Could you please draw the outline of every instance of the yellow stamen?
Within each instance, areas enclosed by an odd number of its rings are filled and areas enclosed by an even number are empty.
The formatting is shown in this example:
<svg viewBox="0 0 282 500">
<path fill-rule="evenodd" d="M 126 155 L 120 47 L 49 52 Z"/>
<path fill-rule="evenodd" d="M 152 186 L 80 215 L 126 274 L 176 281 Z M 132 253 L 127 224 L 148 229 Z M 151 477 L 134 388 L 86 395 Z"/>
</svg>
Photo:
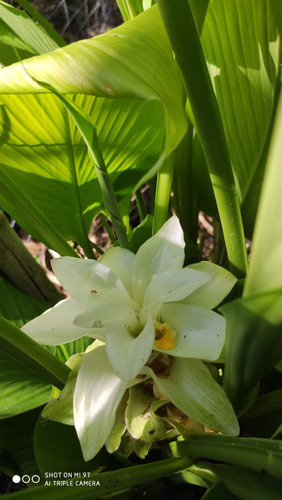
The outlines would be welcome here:
<svg viewBox="0 0 282 500">
<path fill-rule="evenodd" d="M 161 323 L 157 321 L 154 322 L 155 336 L 155 340 L 154 345 L 157 349 L 168 350 L 173 349 L 175 346 L 175 333 L 171 328 L 169 324 L 170 323 Z"/>
</svg>

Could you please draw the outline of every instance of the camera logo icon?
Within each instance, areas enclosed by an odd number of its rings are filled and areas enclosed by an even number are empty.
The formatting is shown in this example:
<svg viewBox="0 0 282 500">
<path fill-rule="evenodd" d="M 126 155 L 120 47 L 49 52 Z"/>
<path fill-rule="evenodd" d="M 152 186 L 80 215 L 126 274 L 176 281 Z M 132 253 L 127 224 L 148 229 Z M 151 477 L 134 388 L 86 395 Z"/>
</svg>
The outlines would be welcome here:
<svg viewBox="0 0 282 500">
<path fill-rule="evenodd" d="M 15 475 L 12 477 L 12 481 L 16 484 L 22 482 L 25 484 L 31 483 L 36 484 L 38 484 L 40 481 L 40 476 L 35 474 L 31 476 L 26 474 L 21 477 L 19 475 Z"/>
</svg>

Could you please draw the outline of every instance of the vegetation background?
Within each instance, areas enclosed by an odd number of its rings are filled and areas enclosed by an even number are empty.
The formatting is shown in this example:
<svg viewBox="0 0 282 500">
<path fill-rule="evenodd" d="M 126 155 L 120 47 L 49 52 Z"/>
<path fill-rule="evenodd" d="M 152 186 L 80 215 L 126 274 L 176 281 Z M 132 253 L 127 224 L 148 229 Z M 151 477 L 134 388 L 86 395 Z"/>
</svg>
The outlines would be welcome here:
<svg viewBox="0 0 282 500">
<path fill-rule="evenodd" d="M 115 0 L 36 0 L 31 2 L 54 27 L 61 35 L 67 43 L 71 43 L 81 39 L 90 38 L 103 33 L 119 25 L 123 22 L 120 12 L 116 4 Z M 13 483 L 11 479 L 0 472 L 0 495 L 11 493 L 22 489 L 22 484 L 18 485 Z M 17 8 L 21 9 L 17 2 L 12 0 L 6 2 Z"/>
</svg>

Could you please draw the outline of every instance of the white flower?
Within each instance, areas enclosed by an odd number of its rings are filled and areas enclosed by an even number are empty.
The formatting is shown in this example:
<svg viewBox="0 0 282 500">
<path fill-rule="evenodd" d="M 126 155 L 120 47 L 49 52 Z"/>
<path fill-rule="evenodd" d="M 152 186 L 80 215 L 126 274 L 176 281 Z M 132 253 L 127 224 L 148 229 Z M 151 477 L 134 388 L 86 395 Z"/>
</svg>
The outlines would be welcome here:
<svg viewBox="0 0 282 500">
<path fill-rule="evenodd" d="M 91 336 L 105 341 L 108 359 L 115 373 L 123 380 L 130 381 L 137 375 L 146 363 L 153 349 L 173 356 L 211 361 L 217 360 L 223 348 L 225 337 L 225 321 L 223 317 L 210 310 L 222 300 L 235 283 L 235 278 L 225 270 L 207 262 L 189 266 L 183 269 L 184 255 L 184 244 L 183 233 L 177 217 L 172 217 L 157 234 L 145 242 L 140 248 L 136 255 L 125 249 L 118 247 L 110 249 L 102 258 L 100 262 L 66 257 L 55 259 L 52 266 L 57 277 L 72 298 L 60 302 L 53 308 L 24 326 L 23 330 L 40 344 L 57 345 L 72 341 L 83 336 Z"/>
<path fill-rule="evenodd" d="M 224 392 L 213 379 L 202 361 L 216 361 L 220 356 L 225 340 L 225 319 L 211 310 L 219 304 L 232 288 L 236 280 L 230 273 L 212 263 L 204 262 L 183 268 L 184 256 L 184 237 L 178 218 L 174 216 L 162 227 L 160 231 L 141 246 L 136 255 L 128 250 L 118 247 L 112 248 L 101 258 L 100 262 L 66 257 L 55 259 L 52 264 L 55 274 L 71 298 L 61 302 L 53 308 L 24 326 L 23 330 L 39 343 L 53 345 L 70 342 L 82 336 L 89 336 L 103 340 L 105 344 L 86 354 L 79 370 L 74 397 L 74 415 L 76 427 L 86 459 L 91 458 L 104 443 L 113 425 L 115 411 L 128 385 L 140 373 L 152 377 L 162 392 L 181 410 L 203 424 L 223 432 L 238 433 L 238 425 L 231 406 Z M 173 356 L 169 377 L 160 379 L 146 363 L 154 350 Z"/>
</svg>

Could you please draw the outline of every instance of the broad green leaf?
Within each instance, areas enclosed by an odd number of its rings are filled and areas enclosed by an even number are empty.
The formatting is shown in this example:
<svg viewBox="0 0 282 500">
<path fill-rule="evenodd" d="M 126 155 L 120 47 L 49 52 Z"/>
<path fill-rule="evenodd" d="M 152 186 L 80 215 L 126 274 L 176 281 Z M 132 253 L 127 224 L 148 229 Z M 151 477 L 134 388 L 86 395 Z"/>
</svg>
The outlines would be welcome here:
<svg viewBox="0 0 282 500">
<path fill-rule="evenodd" d="M 281 213 L 282 206 L 281 197 L 282 184 L 281 167 L 281 148 L 282 126 L 282 94 L 280 91 L 280 96 L 271 143 L 267 160 L 267 168 L 258 212 L 253 241 L 252 252 L 250 267 L 244 290 L 244 297 L 259 293 L 268 292 L 280 288 L 282 283 L 282 241 L 281 237 L 282 227 L 282 219 L 277 215 Z"/>
<path fill-rule="evenodd" d="M 33 437 L 34 427 L 40 412 L 40 408 L 35 409 L 6 419 L 0 419 L 0 469 L 6 474 L 11 476 L 15 474 L 21 475 L 25 474 L 32 475 L 39 473 L 36 462 L 34 458 L 33 441 Z"/>
<path fill-rule="evenodd" d="M 282 353 L 281 322 L 282 300 L 281 288 L 273 292 L 263 293 L 239 299 L 224 305 L 221 309 L 226 319 L 227 329 L 226 336 L 226 358 L 224 376 L 225 389 L 228 395 L 237 406 L 243 398 L 243 394 L 250 392 L 263 376 L 281 359 Z"/>
<path fill-rule="evenodd" d="M 37 96 L 3 96 L 2 103 L 4 107 L 1 126 L 4 135 L 0 149 L 0 167 L 2 188 L 0 198 L 1 206 L 23 227 L 35 237 L 64 256 L 65 249 L 60 250 L 58 241 L 52 241 L 56 231 L 48 233 L 48 221 L 63 238 L 76 240 L 81 244 L 90 257 L 94 254 L 89 246 L 88 232 L 93 216 L 100 206 L 102 196 L 97 188 L 97 181 L 94 177 L 92 163 L 89 159 L 87 149 L 57 97 L 50 95 L 39 97 Z M 20 203 L 23 195 L 31 199 L 31 203 L 25 203 L 26 215 Z M 14 196 L 9 196 L 11 187 Z M 32 218 L 35 211 L 36 219 Z"/>
<path fill-rule="evenodd" d="M 163 127 L 158 127 L 150 141 L 153 145 L 153 155 L 162 152 L 161 158 L 156 163 L 156 158 L 146 166 L 146 178 L 158 170 L 163 160 L 176 146 L 184 134 L 186 127 L 186 120 L 183 108 L 183 97 L 182 84 L 177 72 L 168 40 L 162 25 L 158 10 L 154 7 L 116 29 L 94 39 L 81 41 L 48 54 L 18 64 L 2 70 L 0 74 L 0 93 L 23 93 L 42 92 L 42 88 L 34 80 L 38 80 L 47 83 L 61 93 L 79 93 L 90 94 L 113 99 L 130 99 L 128 104 L 133 107 L 132 114 L 133 124 L 138 116 L 139 109 L 135 111 L 135 100 L 147 101 L 147 107 L 151 106 L 149 101 L 159 101 L 158 119 L 164 120 L 165 128 L 165 139 L 163 149 L 161 140 L 156 147 L 155 139 L 164 133 Z M 139 132 L 139 140 L 135 139 L 135 145 L 141 152 L 146 142 L 144 132 L 149 139 L 149 119 L 144 131 Z M 123 125 L 131 126 L 122 112 L 119 124 L 119 131 L 124 139 Z M 106 164 L 110 170 L 109 162 L 104 154 Z M 109 115 L 109 121 L 117 117 Z M 105 132 L 109 134 L 109 125 Z"/>
<path fill-rule="evenodd" d="M 281 494 L 282 480 L 271 477 L 265 474 L 264 468 L 257 472 L 251 471 L 242 467 L 219 465 L 214 464 L 209 467 L 212 471 L 216 473 L 224 483 L 232 496 L 226 495 L 226 500 L 238 498 L 244 500 L 264 500 L 268 498 L 272 500 L 280 500 Z M 204 498 L 210 499 L 216 498 L 205 494 Z"/>
<path fill-rule="evenodd" d="M 266 438 L 272 438 L 281 432 L 282 412 L 282 390 L 281 389 L 265 394 L 257 398 L 253 405 L 240 419 L 240 425 L 242 432 L 245 436 L 254 436 Z"/>
<path fill-rule="evenodd" d="M 83 475 L 86 471 L 93 472 L 98 472 L 108 466 L 116 463 L 114 459 L 111 455 L 107 454 L 105 448 L 93 459 L 86 464 L 83 458 L 79 442 L 75 430 L 74 426 L 64 425 L 56 422 L 48 421 L 39 417 L 35 428 L 34 437 L 34 449 L 35 457 L 42 477 L 43 485 L 45 472 L 59 471 L 77 473 L 81 472 L 81 479 L 86 479 Z M 80 478 L 79 474 L 75 477 Z"/>
<path fill-rule="evenodd" d="M 0 352 L 0 362 L 1 366 L 0 383 L 0 418 L 4 418 L 19 414 L 44 404 L 50 399 L 52 389 L 51 385 L 47 383 L 40 377 L 34 374 L 34 372 L 25 367 L 12 358 L 6 353 Z"/>
<path fill-rule="evenodd" d="M 275 93 L 279 80 L 279 38 L 269 2 L 259 2 L 252 0 L 246 2 L 239 0 L 214 0 L 209 6 L 202 33 L 202 42 L 205 54 L 220 110 L 231 158 L 238 191 L 243 208 L 244 223 L 249 234 L 251 233 L 256 213 L 264 166 L 260 159 L 266 142 L 275 103 Z"/>
<path fill-rule="evenodd" d="M 225 377 L 226 389 L 229 395 L 238 402 L 241 397 L 241 391 L 250 391 L 263 375 L 280 361 L 282 353 L 281 332 L 282 310 L 282 294 L 281 290 L 282 276 L 282 250 L 281 239 L 282 223 L 281 218 L 277 216 L 281 211 L 281 141 L 282 119 L 282 98 L 280 97 L 270 151 L 268 156 L 266 176 L 263 188 L 255 230 L 250 267 L 244 289 L 243 298 L 222 308 L 223 313 L 227 315 L 227 339 Z"/>
<path fill-rule="evenodd" d="M 59 46 L 53 39 L 49 37 L 43 29 L 34 23 L 28 14 L 13 7 L 6 2 L 0 1 L 0 25 L 1 29 L 0 40 L 1 42 L 30 52 L 30 55 L 46 53 L 55 50 Z"/>
<path fill-rule="evenodd" d="M 8 320 L 18 327 L 21 328 L 24 324 L 43 312 L 49 307 L 50 307 L 48 303 L 40 302 L 22 293 L 8 281 L 0 275 L 0 295 L 1 299 L 0 304 L 0 315 Z"/>
</svg>

